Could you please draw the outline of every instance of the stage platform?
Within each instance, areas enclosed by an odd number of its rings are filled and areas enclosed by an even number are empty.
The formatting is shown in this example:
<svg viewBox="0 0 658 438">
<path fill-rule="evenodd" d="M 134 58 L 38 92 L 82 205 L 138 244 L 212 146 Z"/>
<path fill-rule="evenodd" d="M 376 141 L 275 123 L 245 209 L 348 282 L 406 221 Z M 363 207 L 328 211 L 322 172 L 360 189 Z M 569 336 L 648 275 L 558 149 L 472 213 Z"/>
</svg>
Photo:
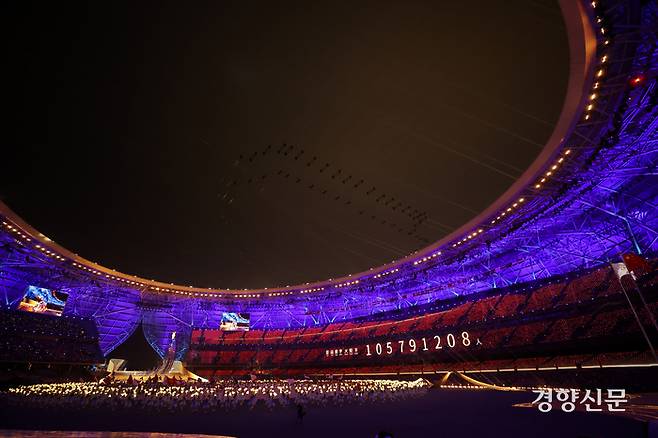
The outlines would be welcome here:
<svg viewBox="0 0 658 438">
<path fill-rule="evenodd" d="M 121 359 L 109 359 L 106 371 L 111 374 L 111 380 L 116 381 L 126 381 L 131 378 L 135 381 L 144 381 L 155 376 L 161 381 L 165 378 L 183 381 L 193 380 L 192 381 L 208 382 L 208 380 L 191 372 L 185 368 L 181 361 L 173 361 L 168 364 L 165 361 L 157 370 L 143 371 L 131 371 L 125 370 L 125 360 Z"/>
</svg>

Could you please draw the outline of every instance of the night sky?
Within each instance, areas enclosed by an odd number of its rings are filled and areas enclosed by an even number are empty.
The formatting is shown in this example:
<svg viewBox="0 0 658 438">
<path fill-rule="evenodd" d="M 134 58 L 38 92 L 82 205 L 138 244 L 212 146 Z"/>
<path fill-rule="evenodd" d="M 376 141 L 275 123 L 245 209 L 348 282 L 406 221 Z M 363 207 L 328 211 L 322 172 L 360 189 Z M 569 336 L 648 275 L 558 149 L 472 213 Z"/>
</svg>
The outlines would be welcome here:
<svg viewBox="0 0 658 438">
<path fill-rule="evenodd" d="M 188 285 L 239 288 L 277 286 L 337 277 L 395 260 L 431 243 L 469 220 L 506 190 L 538 154 L 559 115 L 565 93 L 568 70 L 568 45 L 557 2 L 514 0 L 505 2 L 480 1 L 230 2 L 46 2 L 12 1 L 3 3 L 5 42 L 5 121 L 0 198 L 32 225 L 60 244 L 86 258 L 127 273 Z"/>
</svg>

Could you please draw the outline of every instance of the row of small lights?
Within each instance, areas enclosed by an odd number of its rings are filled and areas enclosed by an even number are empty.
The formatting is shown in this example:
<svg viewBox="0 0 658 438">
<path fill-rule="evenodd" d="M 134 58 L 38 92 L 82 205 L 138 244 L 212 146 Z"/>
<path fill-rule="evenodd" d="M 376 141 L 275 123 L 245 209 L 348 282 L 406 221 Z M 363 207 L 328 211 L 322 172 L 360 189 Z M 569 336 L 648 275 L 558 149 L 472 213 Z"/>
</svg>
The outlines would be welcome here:
<svg viewBox="0 0 658 438">
<path fill-rule="evenodd" d="M 569 149 L 564 152 L 564 155 L 555 162 L 546 173 L 534 186 L 535 189 L 539 189 L 555 172 L 564 161 L 567 155 L 571 153 Z M 496 218 L 491 220 L 491 224 L 494 224 L 502 219 L 526 200 L 523 198 L 519 198 L 517 202 L 516 202 L 500 213 Z M 594 107 L 593 101 L 599 96 L 594 91 L 589 97 L 590 102 L 586 108 L 585 121 L 590 118 L 590 112 Z M 475 237 L 479 234 L 483 232 L 483 230 L 479 229 L 451 246 L 455 247 L 462 244 Z M 604 70 L 602 68 L 597 71 L 596 76 L 598 79 L 604 76 Z M 601 59 L 601 63 L 605 64 L 609 58 L 605 54 Z M 598 81 L 593 84 L 593 89 L 597 90 L 601 84 Z M 601 33 L 605 35 L 605 29 L 601 26 Z M 597 23 L 602 23 L 602 18 L 597 18 Z M 609 44 L 609 40 L 605 40 L 603 44 L 607 45 Z M 592 2 L 592 7 L 596 7 L 596 2 Z"/>
<path fill-rule="evenodd" d="M 372 278 L 379 278 L 395 273 L 399 271 L 399 268 L 395 268 L 395 269 L 377 274 Z"/>
<path fill-rule="evenodd" d="M 592 87 L 592 92 L 589 96 L 589 102 L 585 109 L 584 120 L 589 120 L 591 117 L 591 113 L 594 108 L 594 102 L 598 96 L 598 90 L 600 86 L 600 79 L 605 75 L 605 71 L 602 67 L 597 70 L 595 77 L 596 79 Z M 563 154 L 551 167 L 534 186 L 535 189 L 540 189 L 545 182 L 551 177 L 571 152 L 571 149 L 566 149 Z M 601 65 L 608 63 L 608 55 L 603 55 L 600 60 Z M 602 35 L 605 35 L 606 31 L 602 25 L 600 31 Z M 601 25 L 602 22 L 602 18 L 597 17 L 596 22 Z M 593 8 L 596 8 L 597 2 L 593 1 L 591 4 Z M 603 43 L 607 46 L 610 42 L 607 38 Z"/>
<path fill-rule="evenodd" d="M 596 90 L 598 89 L 600 85 L 599 80 L 603 77 L 605 72 L 602 66 L 595 75 L 596 80 L 593 85 L 592 93 L 589 97 L 589 102 L 587 106 L 585 111 L 584 120 L 589 120 L 591 117 L 591 113 L 594 108 L 594 102 L 598 95 Z M 603 28 L 602 21 L 603 21 L 601 17 L 597 17 L 596 21 L 600 26 L 600 31 L 601 35 L 606 36 L 606 30 L 604 26 Z M 603 55 L 600 61 L 601 65 L 605 64 L 608 60 L 608 55 Z M 596 9 L 597 5 L 597 1 L 592 1 L 591 4 L 592 8 Z M 609 45 L 610 41 L 609 39 L 605 39 L 602 43 L 606 46 Z"/>
<path fill-rule="evenodd" d="M 31 239 L 18 228 L 8 223 L 9 222 L 2 221 L 2 225 L 3 225 L 11 232 L 17 235 L 28 242 L 31 242 Z M 62 261 L 66 259 L 54 252 L 38 244 L 34 246 L 45 255 L 49 257 L 52 257 L 56 259 Z"/>
<path fill-rule="evenodd" d="M 452 245 L 452 247 L 456 247 L 476 237 L 484 232 L 484 229 L 481 228 L 469 234 L 462 239 Z"/>
<path fill-rule="evenodd" d="M 552 390 L 557 392 L 561 392 L 568 391 L 575 388 L 550 387 L 546 385 L 538 386 L 535 387 L 531 386 L 517 386 L 519 385 L 508 386 L 504 384 L 496 385 L 496 386 L 505 388 L 511 390 L 515 390 L 519 391 L 524 390 L 530 390 L 534 391 L 541 390 Z M 491 389 L 487 386 L 451 384 L 440 384 L 438 388 L 463 389 Z"/>
<path fill-rule="evenodd" d="M 90 273 L 112 280 L 121 282 L 131 286 L 142 287 L 147 287 L 151 290 L 158 292 L 170 292 L 178 295 L 208 297 L 222 297 L 222 294 L 212 293 L 203 293 L 184 291 L 183 290 L 151 286 L 141 282 L 127 279 L 122 277 L 107 274 L 79 263 L 73 262 L 73 266 Z M 29 242 L 31 239 L 17 228 L 4 221 L 1 223 L 9 230 Z M 35 247 L 47 256 L 51 256 L 64 262 L 65 258 L 37 244 Z M 248 294 L 236 294 L 231 297 L 238 298 L 259 298 L 262 294 L 254 293 Z M 274 297 L 292 295 L 294 291 L 287 291 L 283 292 L 269 292 L 267 296 Z M 318 287 L 300 290 L 299 293 L 304 294 L 315 292 L 323 291 L 325 287 Z M 342 283 L 335 285 L 336 288 L 351 286 L 359 283 L 359 279 L 358 280 Z M 396 267 L 396 269 L 374 276 L 378 278 L 384 275 L 388 275 L 399 271 Z"/>
<path fill-rule="evenodd" d="M 79 263 L 73 262 L 72 265 L 80 269 L 99 276 L 103 276 L 107 279 L 121 282 L 131 286 L 149 287 L 150 290 L 175 293 L 176 294 L 190 296 L 210 296 L 215 294 L 201 294 L 193 292 L 182 291 L 177 289 L 162 288 L 153 286 L 149 286 L 146 284 L 138 281 L 130 280 L 120 277 L 108 274 L 104 274 L 103 272 L 93 269 Z"/>
<path fill-rule="evenodd" d="M 359 280 L 353 280 L 353 281 L 341 283 L 334 285 L 335 288 L 340 288 L 354 285 L 359 283 Z"/>
<path fill-rule="evenodd" d="M 103 274 L 102 272 L 89 268 L 86 266 L 73 262 L 72 264 L 73 266 L 91 273 L 94 274 L 102 276 Z M 132 285 L 140 285 L 145 286 L 142 284 L 134 281 L 130 281 L 120 278 L 116 277 L 112 277 L 112 279 L 114 279 L 125 282 Z"/>
<path fill-rule="evenodd" d="M 149 289 L 154 290 L 158 292 L 170 292 L 176 294 L 189 296 L 206 297 L 221 297 L 221 294 L 209 293 L 204 293 L 192 292 L 184 291 L 176 289 L 162 288 L 150 286 Z"/>
<path fill-rule="evenodd" d="M 484 390 L 488 390 L 492 388 L 489 386 L 466 385 L 452 384 L 443 384 L 438 386 L 443 389 L 461 389 Z M 541 389 L 547 389 L 547 387 L 543 387 L 539 388 L 538 387 L 516 386 L 507 386 L 504 384 L 497 385 L 495 386 L 509 390 L 516 391 L 531 390 L 535 391 Z M 558 390 L 557 388 L 554 389 Z"/>
<path fill-rule="evenodd" d="M 16 234 L 27 241 L 28 242 L 32 241 L 31 240 L 28 236 L 22 233 L 19 229 L 4 221 L 1 223 L 8 229 L 12 232 Z"/>
<path fill-rule="evenodd" d="M 38 244 L 34 246 L 45 255 L 49 257 L 53 257 L 61 261 L 65 260 L 64 258 L 40 245 L 39 246 Z"/>
<path fill-rule="evenodd" d="M 519 205 L 526 201 L 524 197 L 520 198 L 506 209 L 502 211 L 500 215 L 499 215 L 494 219 L 492 219 L 491 224 L 494 224 L 502 219 L 508 214 L 512 212 L 515 209 L 519 207 Z"/>
<path fill-rule="evenodd" d="M 443 253 L 440 251 L 437 252 L 429 256 L 424 257 L 421 259 L 414 261 L 414 263 L 412 264 L 416 265 L 429 261 L 441 255 Z"/>
<path fill-rule="evenodd" d="M 584 120 L 589 120 L 591 116 L 591 113 L 594 108 L 594 101 L 597 99 L 598 95 L 596 91 L 599 88 L 600 84 L 599 80 L 604 76 L 605 72 L 603 68 L 600 68 L 597 72 L 595 76 L 597 79 L 594 83 L 592 87 L 592 94 L 589 95 L 589 102 L 585 110 Z M 608 56 L 604 55 L 601 59 L 601 64 L 605 64 L 608 60 Z"/>
<path fill-rule="evenodd" d="M 566 156 L 570 154 L 571 150 L 566 150 L 563 155 L 551 167 L 546 173 L 534 186 L 535 189 L 540 189 L 543 183 L 547 181 L 564 161 Z M 597 91 L 601 83 L 597 80 L 593 85 L 593 92 L 589 96 L 589 102 L 586 107 L 585 120 L 590 120 L 590 113 L 594 108 L 594 102 L 598 96 Z M 526 198 L 520 198 L 504 210 L 495 218 L 490 221 L 492 225 L 501 220 L 524 202 Z M 474 231 L 453 244 L 452 247 L 454 248 L 465 243 L 481 234 L 485 231 L 481 228 Z M 427 256 L 413 262 L 416 265 L 429 261 L 441 254 L 440 251 L 430 256 Z M 599 79 L 604 76 L 604 69 L 600 68 L 596 73 L 596 78 Z M 605 64 L 608 60 L 608 56 L 604 55 L 601 59 L 601 65 Z M 600 30 L 602 35 L 606 35 L 606 29 L 601 25 Z M 602 18 L 598 17 L 596 20 L 599 25 L 602 23 Z M 611 42 L 606 38 L 603 43 L 607 46 Z M 597 4 L 594 0 L 591 4 L 593 8 L 596 8 Z M 638 84 L 642 79 L 637 79 Z"/>
<path fill-rule="evenodd" d="M 311 293 L 314 292 L 321 291 L 325 289 L 324 287 L 318 287 L 316 288 L 304 289 L 299 292 L 301 294 Z"/>
<path fill-rule="evenodd" d="M 550 177 L 554 175 L 559 167 L 564 162 L 567 157 L 572 151 L 568 149 L 563 152 L 563 154 L 551 167 L 534 186 L 535 189 L 540 189 L 544 183 L 546 183 L 550 178 Z"/>
<path fill-rule="evenodd" d="M 3 225 L 11 232 L 17 235 L 23 239 L 27 242 L 31 242 L 31 238 L 25 234 L 18 228 L 5 221 L 2 221 L 2 225 Z M 38 244 L 34 247 L 42 252 L 45 256 L 54 258 L 61 261 L 65 261 L 65 258 L 54 252 Z"/>
<path fill-rule="evenodd" d="M 534 186 L 535 190 L 541 188 L 543 183 L 547 181 L 564 161 L 566 156 L 570 154 L 572 150 L 566 150 L 563 156 L 558 159 L 538 182 Z M 526 198 L 520 198 L 515 202 L 504 210 L 495 218 L 490 221 L 492 225 L 501 220 L 524 202 Z M 589 103 L 586 108 L 585 120 L 590 119 L 590 113 L 594 108 L 594 101 L 598 96 L 596 90 L 599 88 L 600 84 L 597 80 L 593 86 L 594 91 L 589 95 Z M 474 231 L 452 245 L 453 248 L 463 244 L 483 233 L 485 231 L 481 228 Z M 442 253 L 439 252 L 415 261 L 413 264 L 416 265 L 431 260 Z M 596 72 L 596 78 L 602 78 L 604 74 L 603 67 Z M 601 64 L 605 64 L 608 60 L 608 56 L 604 55 L 601 59 Z M 601 35 L 605 35 L 606 31 L 604 27 L 600 27 Z M 593 9 L 597 6 L 596 2 L 591 2 Z M 608 45 L 610 41 L 606 39 L 603 45 Z M 600 24 L 602 20 L 599 16 L 596 21 Z"/>
<path fill-rule="evenodd" d="M 177 289 L 163 288 L 148 285 L 142 282 L 130 280 L 120 277 L 103 273 L 103 272 L 90 268 L 77 262 L 72 262 L 73 266 L 90 273 L 113 280 L 118 281 L 133 286 L 149 287 L 150 290 L 161 292 L 170 292 L 181 295 L 192 296 L 209 297 L 213 296 L 221 298 L 222 294 L 210 293 L 202 293 L 182 291 Z M 39 244 L 34 247 L 48 257 L 52 257 L 63 262 L 65 258 Z M 2 224 L 10 231 L 29 242 L 32 240 L 17 228 L 2 220 Z M 234 296 L 237 298 L 258 298 L 261 294 L 240 294 Z M 291 292 L 269 294 L 269 296 L 289 295 L 293 293 Z"/>
<path fill-rule="evenodd" d="M 283 296 L 290 295 L 294 292 L 291 291 L 287 291 L 289 292 L 278 292 L 268 293 L 268 296 Z"/>
<path fill-rule="evenodd" d="M 467 385 L 461 385 L 453 384 L 445 385 L 447 384 L 443 384 L 438 386 L 441 388 L 446 389 L 473 389 L 477 390 L 484 389 L 489 389 L 491 388 L 483 386 Z"/>
<path fill-rule="evenodd" d="M 144 283 L 104 273 L 98 270 L 90 268 L 77 262 L 72 262 L 73 266 L 87 272 L 107 279 L 121 282 L 131 286 L 142 287 L 147 287 L 151 290 L 159 292 L 169 292 L 181 295 L 207 297 L 222 297 L 222 294 L 212 293 L 206 293 L 190 292 L 177 289 L 163 288 L 154 286 L 150 286 Z M 65 258 L 41 245 L 38 244 L 34 247 L 45 255 L 61 261 L 67 260 Z M 28 236 L 21 232 L 21 230 L 5 221 L 2 221 L 2 225 L 6 227 L 11 232 L 16 234 L 28 242 L 32 241 Z M 233 297 L 240 298 L 258 298 L 261 294 L 237 294 Z M 274 294 L 274 296 L 291 294 L 293 292 L 286 292 L 284 293 Z M 318 290 L 321 288 L 317 288 L 313 290 Z"/>
<path fill-rule="evenodd" d="M 221 297 L 221 294 L 211 293 L 203 293 L 183 291 L 178 289 L 162 288 L 154 286 L 149 286 L 143 283 L 107 274 L 78 263 L 72 262 L 73 266 L 90 273 L 133 286 L 147 287 L 151 290 L 159 292 L 169 292 L 181 295 L 207 297 Z M 59 260 L 65 260 L 64 258 L 38 244 L 34 246 L 46 255 L 53 256 Z M 10 230 L 30 242 L 30 238 L 21 233 L 18 229 L 4 221 L 1 223 Z M 261 294 L 237 294 L 232 297 L 239 298 L 259 298 Z M 432 259 L 442 254 L 440 251 L 430 256 L 414 262 L 415 265 Z M 399 272 L 399 268 L 398 268 L 375 275 L 374 278 L 378 278 Z M 324 290 L 324 287 L 318 287 L 299 291 L 300 294 L 315 292 Z M 277 292 L 269 293 L 268 296 L 284 296 L 293 294 L 293 291 Z M 338 284 L 334 287 L 341 287 L 348 286 L 359 283 L 359 279 L 350 282 Z"/>
</svg>

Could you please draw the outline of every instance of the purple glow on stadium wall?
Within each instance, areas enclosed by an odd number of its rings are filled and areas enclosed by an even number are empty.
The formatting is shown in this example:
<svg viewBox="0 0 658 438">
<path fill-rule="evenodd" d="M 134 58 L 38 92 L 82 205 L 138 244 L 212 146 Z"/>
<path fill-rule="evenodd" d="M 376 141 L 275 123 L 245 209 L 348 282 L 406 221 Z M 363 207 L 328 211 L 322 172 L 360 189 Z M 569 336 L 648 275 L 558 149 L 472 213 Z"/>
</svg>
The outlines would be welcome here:
<svg viewBox="0 0 658 438">
<path fill-rule="evenodd" d="M 361 276 L 354 284 L 343 284 L 309 292 L 302 286 L 283 291 L 270 290 L 258 297 L 237 298 L 230 293 L 220 296 L 184 296 L 118 282 L 106 276 L 80 269 L 64 258 L 50 254 L 15 228 L 9 218 L 0 215 L 0 296 L 4 308 L 16 308 L 28 284 L 65 291 L 70 295 L 63 315 L 92 317 L 98 327 L 102 352 L 106 355 L 127 338 L 142 321 L 146 339 L 161 356 L 166 351 L 173 332 L 177 332 L 177 358 L 184 356 L 192 328 L 218 328 L 223 311 L 250 313 L 252 328 L 294 328 L 343 321 L 549 277 L 616 261 L 627 251 L 655 257 L 658 249 L 658 180 L 654 173 L 658 158 L 658 117 L 656 108 L 658 61 L 654 37 L 649 30 L 657 27 L 658 5 L 647 1 L 640 14 L 625 13 L 623 8 L 600 8 L 617 11 L 604 21 L 609 24 L 609 44 L 599 44 L 596 62 L 590 66 L 587 94 L 593 103 L 585 102 L 561 148 L 545 164 L 546 181 L 532 180 L 524 190 L 520 201 L 510 198 L 510 208 L 490 217 L 471 233 L 442 247 L 439 256 L 436 247 L 413 263 L 405 262 L 388 269 L 386 275 Z M 643 84 L 633 87 L 627 81 L 639 70 L 643 75 Z"/>
</svg>

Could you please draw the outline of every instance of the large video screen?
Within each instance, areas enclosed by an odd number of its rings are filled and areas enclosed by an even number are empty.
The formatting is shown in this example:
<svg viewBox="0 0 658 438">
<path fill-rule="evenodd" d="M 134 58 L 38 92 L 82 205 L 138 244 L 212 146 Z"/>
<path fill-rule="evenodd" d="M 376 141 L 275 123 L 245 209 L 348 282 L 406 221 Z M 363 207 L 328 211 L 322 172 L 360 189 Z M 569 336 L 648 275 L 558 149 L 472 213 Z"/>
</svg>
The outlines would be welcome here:
<svg viewBox="0 0 658 438">
<path fill-rule="evenodd" d="M 248 331 L 250 323 L 250 315 L 247 313 L 235 313 L 223 312 L 220 327 L 221 330 L 230 331 Z"/>
<path fill-rule="evenodd" d="M 29 286 L 23 298 L 19 304 L 18 309 L 23 311 L 61 316 L 68 298 L 68 293 L 34 286 Z"/>
</svg>

